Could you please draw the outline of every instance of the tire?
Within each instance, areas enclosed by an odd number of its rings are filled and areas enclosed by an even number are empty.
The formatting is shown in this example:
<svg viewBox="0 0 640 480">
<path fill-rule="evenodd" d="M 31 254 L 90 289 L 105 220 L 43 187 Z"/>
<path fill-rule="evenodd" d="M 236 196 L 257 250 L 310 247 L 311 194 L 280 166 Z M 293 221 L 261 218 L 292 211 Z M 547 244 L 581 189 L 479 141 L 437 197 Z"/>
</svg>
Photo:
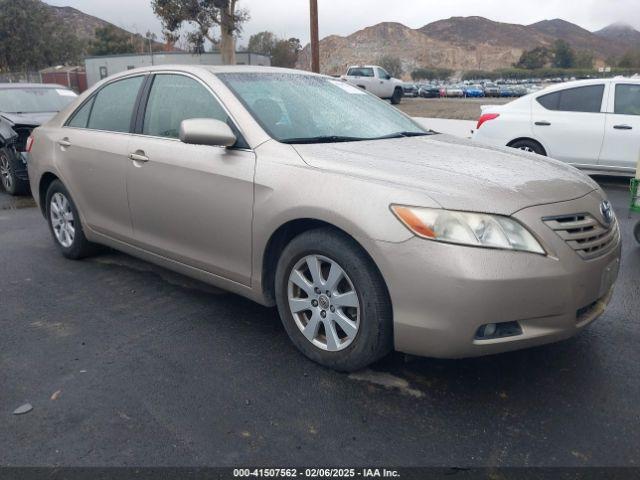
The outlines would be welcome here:
<svg viewBox="0 0 640 480">
<path fill-rule="evenodd" d="M 295 346 L 308 358 L 326 367 L 341 371 L 355 371 L 363 368 L 388 354 L 393 346 L 392 309 L 385 284 L 373 262 L 357 243 L 346 235 L 331 228 L 322 228 L 303 233 L 291 241 L 284 249 L 277 265 L 275 283 L 277 305 L 284 327 Z M 314 262 L 318 266 L 320 281 L 313 283 L 310 267 Z M 332 273 L 342 273 L 338 282 L 332 281 Z M 306 281 L 304 288 L 300 288 L 300 272 Z M 326 335 L 330 330 L 336 335 Z M 297 308 L 290 306 L 290 299 Z M 314 286 L 323 289 L 314 291 Z"/>
<path fill-rule="evenodd" d="M 14 196 L 23 195 L 27 195 L 30 191 L 29 182 L 19 178 L 15 175 L 19 168 L 19 160 L 13 150 L 8 148 L 2 148 L 0 151 L 0 180 L 5 191 L 9 194 Z"/>
<path fill-rule="evenodd" d="M 390 100 L 391 100 L 391 104 L 396 105 L 400 104 L 403 96 L 403 93 L 401 89 L 397 88 L 394 91 L 393 95 Z"/>
<path fill-rule="evenodd" d="M 54 241 L 64 256 L 69 259 L 78 260 L 94 254 L 99 251 L 99 247 L 95 244 L 90 242 L 86 239 L 77 209 L 67 189 L 58 179 L 51 183 L 46 195 L 46 209 L 47 221 Z M 62 216 L 60 212 L 65 212 Z"/>
<path fill-rule="evenodd" d="M 636 241 L 640 244 L 640 222 L 639 222 L 635 225 L 633 233 Z"/>
<path fill-rule="evenodd" d="M 532 140 L 524 139 L 523 140 L 519 140 L 509 145 L 512 149 L 513 148 L 541 155 L 546 156 L 546 153 L 544 149 L 538 142 Z"/>
</svg>

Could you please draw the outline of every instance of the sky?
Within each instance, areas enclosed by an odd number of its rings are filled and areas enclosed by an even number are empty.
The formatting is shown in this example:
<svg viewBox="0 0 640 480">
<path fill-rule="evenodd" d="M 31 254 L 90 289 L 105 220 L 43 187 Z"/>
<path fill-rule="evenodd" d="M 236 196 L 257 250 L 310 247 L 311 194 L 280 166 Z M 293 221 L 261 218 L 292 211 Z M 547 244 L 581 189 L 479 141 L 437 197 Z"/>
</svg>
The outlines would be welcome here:
<svg viewBox="0 0 640 480">
<path fill-rule="evenodd" d="M 436 20 L 457 16 L 483 16 L 493 20 L 512 23 L 529 24 L 545 19 L 562 18 L 593 31 L 615 22 L 624 22 L 640 30 L 640 0 L 412 0 L 318 0 L 320 15 L 320 37 L 333 34 L 348 35 L 362 28 L 385 21 L 399 22 L 415 29 Z M 239 0 L 239 5 L 250 10 L 251 20 L 244 26 L 244 33 L 238 44 L 246 45 L 250 35 L 267 29 L 284 38 L 298 37 L 305 45 L 309 40 L 308 0 Z M 150 30 L 161 38 L 161 27 L 150 6 L 150 0 L 44 0 L 49 4 L 59 6 L 71 6 L 132 31 L 143 33 Z"/>
</svg>

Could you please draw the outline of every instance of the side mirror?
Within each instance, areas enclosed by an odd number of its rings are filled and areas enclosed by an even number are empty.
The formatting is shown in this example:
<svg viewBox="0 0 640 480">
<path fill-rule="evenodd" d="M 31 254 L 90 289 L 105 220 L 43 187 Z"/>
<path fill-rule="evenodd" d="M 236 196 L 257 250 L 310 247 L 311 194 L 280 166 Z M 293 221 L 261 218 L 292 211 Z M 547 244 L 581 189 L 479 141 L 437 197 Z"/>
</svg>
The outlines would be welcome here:
<svg viewBox="0 0 640 480">
<path fill-rule="evenodd" d="M 213 119 L 197 119 L 192 119 L 182 120 L 180 128 L 179 139 L 186 144 L 217 146 L 230 147 L 234 145 L 237 141 L 236 136 L 228 125 L 221 121 Z"/>
</svg>

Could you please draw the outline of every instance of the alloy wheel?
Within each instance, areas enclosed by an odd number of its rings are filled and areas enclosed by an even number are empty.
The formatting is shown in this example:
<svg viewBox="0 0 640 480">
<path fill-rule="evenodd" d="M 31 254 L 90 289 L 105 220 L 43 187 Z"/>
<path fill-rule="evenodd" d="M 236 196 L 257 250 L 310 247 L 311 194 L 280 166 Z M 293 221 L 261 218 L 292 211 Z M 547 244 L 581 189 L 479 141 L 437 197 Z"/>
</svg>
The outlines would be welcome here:
<svg viewBox="0 0 640 480">
<path fill-rule="evenodd" d="M 333 352 L 341 351 L 351 345 L 359 332 L 361 307 L 359 296 L 352 282 L 344 270 L 336 261 L 320 255 L 308 255 L 297 262 L 291 271 L 288 283 L 288 301 L 290 310 L 297 326 L 308 341 L 321 350 Z"/>
<path fill-rule="evenodd" d="M 75 238 L 75 220 L 71 206 L 69 201 L 64 194 L 57 192 L 52 197 L 50 203 L 50 218 L 54 234 L 57 240 L 64 248 L 68 248 L 72 246 Z"/>
<path fill-rule="evenodd" d="M 520 149 L 518 150 L 527 151 L 525 152 L 535 153 L 533 149 L 531 147 L 527 146 L 522 146 L 518 148 Z"/>
<path fill-rule="evenodd" d="M 2 153 L 0 156 L 0 179 L 4 188 L 7 192 L 11 191 L 14 182 L 12 173 L 10 167 L 9 159 L 6 154 Z"/>
</svg>

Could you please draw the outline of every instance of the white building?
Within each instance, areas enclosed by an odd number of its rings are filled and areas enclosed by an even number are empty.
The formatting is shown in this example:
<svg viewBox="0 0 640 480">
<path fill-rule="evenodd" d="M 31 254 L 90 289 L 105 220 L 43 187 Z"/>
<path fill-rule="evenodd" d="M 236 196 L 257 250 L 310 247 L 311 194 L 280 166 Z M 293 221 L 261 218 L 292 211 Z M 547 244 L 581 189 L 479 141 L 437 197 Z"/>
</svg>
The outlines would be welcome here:
<svg viewBox="0 0 640 480">
<path fill-rule="evenodd" d="M 158 52 L 151 54 L 128 54 L 87 57 L 85 63 L 88 86 L 90 87 L 102 79 L 120 72 L 146 66 L 176 64 L 201 65 L 222 65 L 222 59 L 221 54 L 215 53 L 194 54 L 185 52 Z M 236 61 L 238 65 L 271 66 L 271 60 L 269 56 L 247 52 L 237 52 Z"/>
</svg>

